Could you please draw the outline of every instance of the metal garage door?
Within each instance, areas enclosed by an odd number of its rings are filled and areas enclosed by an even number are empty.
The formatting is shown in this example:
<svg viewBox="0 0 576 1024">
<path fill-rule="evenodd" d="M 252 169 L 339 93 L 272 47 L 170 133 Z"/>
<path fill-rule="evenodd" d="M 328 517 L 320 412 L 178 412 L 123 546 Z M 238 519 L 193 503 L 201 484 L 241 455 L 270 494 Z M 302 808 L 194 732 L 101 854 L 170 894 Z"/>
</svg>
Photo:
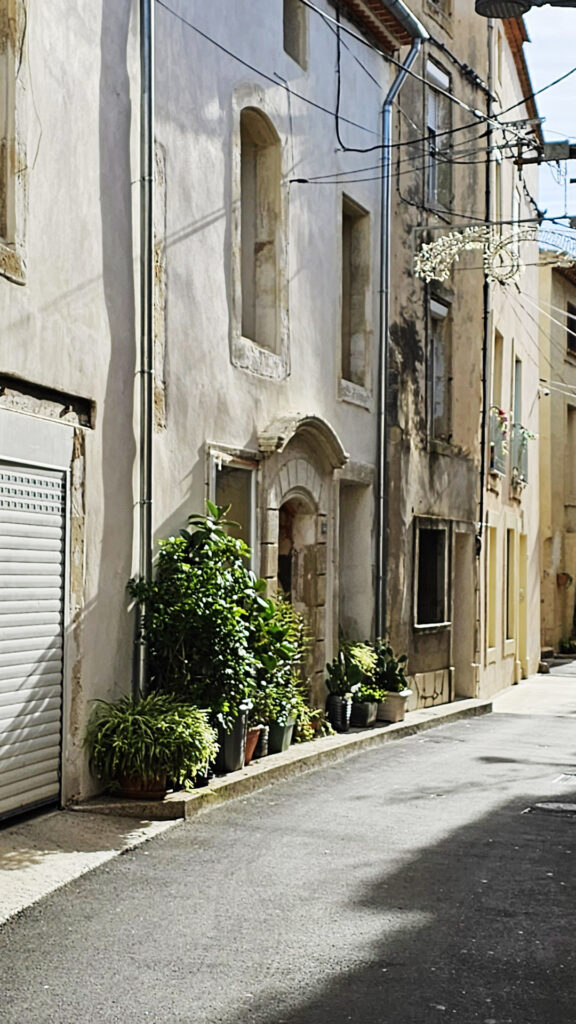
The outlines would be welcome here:
<svg viewBox="0 0 576 1024">
<path fill-rule="evenodd" d="M 21 468 L 0 462 L 0 818 L 20 810 L 58 799 L 60 791 L 61 726 L 62 715 L 65 518 L 66 483 L 64 473 Z"/>
</svg>

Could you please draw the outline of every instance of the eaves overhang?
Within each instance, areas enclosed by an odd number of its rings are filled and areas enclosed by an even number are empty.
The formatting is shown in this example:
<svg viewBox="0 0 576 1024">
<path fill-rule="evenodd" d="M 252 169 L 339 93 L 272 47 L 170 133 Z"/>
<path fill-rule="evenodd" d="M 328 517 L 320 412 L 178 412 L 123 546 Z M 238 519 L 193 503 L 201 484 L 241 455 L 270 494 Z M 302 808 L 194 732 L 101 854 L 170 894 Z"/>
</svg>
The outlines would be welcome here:
<svg viewBox="0 0 576 1024">
<path fill-rule="evenodd" d="M 523 49 L 523 45 L 529 38 L 523 18 L 515 18 L 503 19 L 502 23 L 507 41 L 510 47 L 523 96 L 526 97 L 524 103 L 531 119 L 538 119 L 539 115 L 533 95 L 533 89 L 528 68 Z M 539 141 L 543 146 L 544 140 L 540 123 L 534 125 L 534 129 Z"/>
<path fill-rule="evenodd" d="M 386 53 L 391 53 L 403 46 L 409 45 L 419 34 L 417 20 L 401 0 L 330 0 L 341 12 L 346 11 L 351 21 L 368 34 Z"/>
</svg>

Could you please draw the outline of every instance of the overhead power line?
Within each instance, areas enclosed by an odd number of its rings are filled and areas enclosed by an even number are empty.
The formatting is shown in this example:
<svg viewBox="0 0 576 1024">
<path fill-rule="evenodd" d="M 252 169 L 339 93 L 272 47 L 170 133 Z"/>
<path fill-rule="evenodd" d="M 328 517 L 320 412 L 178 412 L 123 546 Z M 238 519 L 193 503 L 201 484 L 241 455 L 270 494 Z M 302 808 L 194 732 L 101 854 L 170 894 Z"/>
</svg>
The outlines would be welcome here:
<svg viewBox="0 0 576 1024">
<path fill-rule="evenodd" d="M 333 117 L 337 116 L 337 111 L 327 107 L 294 90 L 278 76 L 269 74 L 243 58 L 173 9 L 163 0 L 155 0 L 156 4 L 195 33 L 228 56 L 265 80 L 277 86 L 281 86 L 293 97 Z M 476 121 L 437 134 L 436 138 L 457 133 L 468 128 L 478 127 L 479 123 L 489 123 L 499 129 L 506 127 L 512 132 L 510 125 L 503 124 L 494 118 L 490 119 L 479 110 L 475 110 L 447 91 L 448 98 L 476 116 Z M 382 56 L 386 61 L 400 67 L 404 65 L 356 34 L 346 30 L 350 34 Z M 343 122 L 375 136 L 379 136 L 379 131 L 357 122 L 350 118 L 339 115 Z M 408 142 L 391 144 L 389 148 L 410 145 L 419 140 L 409 140 Z M 366 151 L 387 149 L 382 143 L 366 150 Z M 414 72 L 409 73 L 422 82 L 428 81 Z M 317 9 L 324 18 L 329 17 Z M 427 141 L 424 136 L 421 141 Z"/>
</svg>

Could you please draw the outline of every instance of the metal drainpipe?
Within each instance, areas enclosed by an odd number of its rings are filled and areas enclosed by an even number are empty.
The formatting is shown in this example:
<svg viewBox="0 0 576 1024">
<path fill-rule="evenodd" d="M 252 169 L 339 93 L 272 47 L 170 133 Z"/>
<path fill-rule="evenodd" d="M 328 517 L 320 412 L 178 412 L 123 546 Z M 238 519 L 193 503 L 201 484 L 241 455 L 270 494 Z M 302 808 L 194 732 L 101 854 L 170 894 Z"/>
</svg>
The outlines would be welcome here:
<svg viewBox="0 0 576 1024">
<path fill-rule="evenodd" d="M 481 655 L 482 594 L 480 584 L 480 560 L 483 544 L 485 504 L 486 469 L 489 391 L 491 320 L 491 285 L 484 275 L 483 294 L 482 386 L 482 400 L 480 430 L 480 465 L 478 526 L 475 541 L 477 564 L 477 594 L 475 664 L 480 665 Z M 494 20 L 489 18 L 487 29 L 488 59 L 488 73 L 486 146 L 487 152 L 485 168 L 485 221 L 490 225 L 492 206 L 491 172 L 492 156 L 491 150 L 493 133 L 491 120 L 492 114 L 493 79 L 493 48 Z"/>
<path fill-rule="evenodd" d="M 139 575 L 146 583 L 152 579 L 152 511 L 153 387 L 153 319 L 154 249 L 153 226 L 154 152 L 154 0 L 140 0 L 140 71 L 141 75 L 140 176 L 140 363 L 139 367 L 140 389 L 139 467 L 140 471 L 139 500 Z M 138 604 L 136 631 L 136 661 L 132 692 L 136 696 L 146 692 L 148 684 L 148 652 L 143 630 L 146 606 Z"/>
<path fill-rule="evenodd" d="M 391 216 L 391 181 L 392 153 L 390 147 L 392 136 L 392 106 L 420 50 L 423 40 L 430 38 L 424 27 L 415 18 L 411 28 L 417 34 L 413 41 L 410 51 L 384 101 L 382 109 L 382 130 L 383 152 L 381 187 L 380 319 L 379 382 L 378 399 L 378 495 L 377 518 L 377 576 L 375 617 L 377 635 L 384 636 L 386 632 L 387 604 L 387 576 L 388 542 L 386 518 L 386 499 L 388 487 L 388 466 L 389 462 L 388 433 L 386 426 L 386 393 L 389 365 L 389 345 L 391 246 L 390 234 Z"/>
</svg>

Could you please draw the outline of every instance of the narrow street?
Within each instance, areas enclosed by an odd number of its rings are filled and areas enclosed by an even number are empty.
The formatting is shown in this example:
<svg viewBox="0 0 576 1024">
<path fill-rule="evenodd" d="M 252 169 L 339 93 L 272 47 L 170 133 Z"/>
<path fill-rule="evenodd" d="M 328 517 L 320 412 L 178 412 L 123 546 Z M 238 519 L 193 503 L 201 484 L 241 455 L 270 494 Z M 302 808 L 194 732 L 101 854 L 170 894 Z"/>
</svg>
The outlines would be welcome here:
<svg viewBox="0 0 576 1024">
<path fill-rule="evenodd" d="M 34 906 L 0 930 L 2 974 L 1 1021 L 10 1024 L 75 1024 L 79 1021 L 221 1024 L 312 1024 L 345 1022 L 407 1024 L 454 1021 L 458 1024 L 573 1024 L 576 993 L 573 916 L 575 891 L 576 815 L 527 809 L 545 801 L 568 803 L 576 798 L 575 701 L 548 715 L 499 713 L 446 726 L 386 746 L 217 808 L 91 873 Z"/>
</svg>

